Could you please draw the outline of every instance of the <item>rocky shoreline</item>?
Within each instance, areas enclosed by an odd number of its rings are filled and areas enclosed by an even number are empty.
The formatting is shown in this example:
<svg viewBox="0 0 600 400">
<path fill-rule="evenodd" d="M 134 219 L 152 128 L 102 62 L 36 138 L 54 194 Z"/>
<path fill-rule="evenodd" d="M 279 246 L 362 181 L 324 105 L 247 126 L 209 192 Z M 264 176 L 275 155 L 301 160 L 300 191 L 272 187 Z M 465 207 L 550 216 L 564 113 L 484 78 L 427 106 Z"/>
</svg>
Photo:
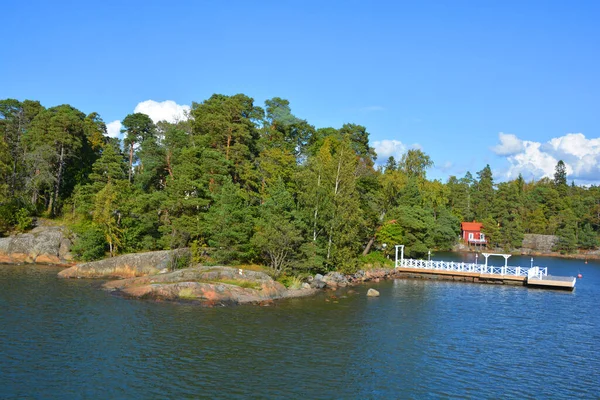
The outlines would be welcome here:
<svg viewBox="0 0 600 400">
<path fill-rule="evenodd" d="M 66 228 L 59 226 L 39 226 L 27 233 L 13 235 L 5 238 L 0 238 L 0 263 L 8 263 L 12 264 L 29 263 L 60 265 L 72 265 L 73 258 L 70 252 L 72 242 Z"/>
<path fill-rule="evenodd" d="M 287 288 L 263 272 L 224 266 L 207 266 L 199 265 L 178 269 L 173 269 L 178 259 L 185 259 L 189 254 L 188 248 L 169 251 L 162 251 L 124 255 L 104 260 L 76 265 L 59 272 L 58 278 L 80 278 L 106 279 L 101 288 L 114 294 L 128 298 L 170 301 L 192 302 L 205 306 L 217 306 L 247 304 L 270 305 L 277 300 L 310 296 L 325 290 L 333 290 L 370 281 L 378 281 L 395 276 L 394 269 L 376 269 L 358 272 L 352 275 L 344 275 L 338 272 L 331 272 L 325 275 L 318 274 L 311 277 L 298 288 Z"/>
</svg>

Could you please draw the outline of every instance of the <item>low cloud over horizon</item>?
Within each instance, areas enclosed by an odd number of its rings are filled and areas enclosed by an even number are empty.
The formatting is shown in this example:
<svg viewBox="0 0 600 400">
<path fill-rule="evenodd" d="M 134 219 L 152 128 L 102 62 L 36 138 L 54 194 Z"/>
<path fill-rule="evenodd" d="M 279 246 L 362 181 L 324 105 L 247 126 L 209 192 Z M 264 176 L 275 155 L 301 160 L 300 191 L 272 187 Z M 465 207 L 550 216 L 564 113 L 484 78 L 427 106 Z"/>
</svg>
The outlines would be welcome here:
<svg viewBox="0 0 600 400">
<path fill-rule="evenodd" d="M 600 138 L 587 138 L 581 133 L 569 133 L 563 136 L 551 139 L 544 143 L 519 139 L 516 135 L 512 134 L 499 133 L 500 144 L 491 148 L 494 153 L 507 159 L 510 165 L 504 175 L 506 179 L 515 179 L 521 173 L 525 179 L 539 179 L 544 177 L 553 178 L 556 165 L 560 159 L 565 163 L 568 179 L 580 182 L 595 182 L 600 181 Z"/>
</svg>

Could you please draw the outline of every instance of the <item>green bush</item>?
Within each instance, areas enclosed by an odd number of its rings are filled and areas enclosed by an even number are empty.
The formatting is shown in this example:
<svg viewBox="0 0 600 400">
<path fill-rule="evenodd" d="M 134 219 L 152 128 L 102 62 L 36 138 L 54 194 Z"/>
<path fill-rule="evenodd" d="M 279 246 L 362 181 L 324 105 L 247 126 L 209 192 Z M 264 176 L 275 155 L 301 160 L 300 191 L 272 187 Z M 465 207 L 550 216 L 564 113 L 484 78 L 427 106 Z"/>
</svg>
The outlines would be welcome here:
<svg viewBox="0 0 600 400">
<path fill-rule="evenodd" d="M 98 226 L 92 223 L 84 223 L 73 227 L 76 237 L 73 245 L 71 251 L 76 259 L 84 261 L 91 261 L 100 259 L 104 257 L 106 253 L 108 245 L 104 234 Z"/>
<path fill-rule="evenodd" d="M 17 199 L 14 199 L 6 203 L 0 204 L 0 235 L 11 231 L 16 227 L 19 231 L 23 232 L 33 227 L 33 222 L 32 213 L 23 202 Z"/>
<path fill-rule="evenodd" d="M 283 284 L 286 288 L 293 289 L 300 289 L 302 286 L 302 280 L 299 276 L 281 275 L 277 278 L 277 281 Z"/>
<path fill-rule="evenodd" d="M 394 260 L 389 259 L 385 257 L 384 253 L 377 251 L 373 251 L 366 255 L 359 258 L 360 267 L 361 269 L 380 268 L 390 268 L 394 267 Z"/>
<path fill-rule="evenodd" d="M 20 232 L 25 232 L 33 227 L 33 219 L 28 209 L 21 208 L 17 211 L 16 216 L 16 229 Z"/>
<path fill-rule="evenodd" d="M 186 253 L 187 254 L 180 255 L 174 254 L 173 257 L 170 262 L 169 269 L 170 270 L 172 271 L 180 269 L 188 268 L 190 265 L 192 261 L 192 257 L 191 255 Z"/>
</svg>

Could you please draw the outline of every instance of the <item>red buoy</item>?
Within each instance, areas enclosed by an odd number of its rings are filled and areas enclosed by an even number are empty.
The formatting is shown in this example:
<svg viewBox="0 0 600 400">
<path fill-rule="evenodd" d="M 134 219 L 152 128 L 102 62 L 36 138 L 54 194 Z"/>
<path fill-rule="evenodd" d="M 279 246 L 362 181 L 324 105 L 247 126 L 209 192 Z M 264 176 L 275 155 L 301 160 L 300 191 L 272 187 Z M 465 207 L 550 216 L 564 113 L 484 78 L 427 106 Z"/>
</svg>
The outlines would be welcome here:
<svg viewBox="0 0 600 400">
<path fill-rule="evenodd" d="M 578 278 L 582 278 L 582 274 L 578 274 L 577 277 Z"/>
</svg>

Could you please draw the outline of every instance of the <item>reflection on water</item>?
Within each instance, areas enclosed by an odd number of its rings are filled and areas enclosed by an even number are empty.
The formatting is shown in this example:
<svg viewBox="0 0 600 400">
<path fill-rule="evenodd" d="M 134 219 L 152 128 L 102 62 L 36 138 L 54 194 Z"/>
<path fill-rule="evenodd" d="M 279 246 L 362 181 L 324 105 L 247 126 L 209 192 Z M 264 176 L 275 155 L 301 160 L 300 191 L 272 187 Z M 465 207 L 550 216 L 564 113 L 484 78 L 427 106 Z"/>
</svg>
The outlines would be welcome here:
<svg viewBox="0 0 600 400">
<path fill-rule="evenodd" d="M 574 292 L 536 290 L 512 286 L 483 285 L 444 281 L 398 280 L 373 285 L 382 293 L 380 298 L 366 298 L 367 287 L 354 288 L 358 292 L 326 303 L 326 295 L 283 302 L 274 307 L 247 306 L 209 309 L 187 305 L 126 300 L 104 293 L 93 280 L 56 280 L 57 268 L 32 266 L 0 266 L 0 387 L 3 398 L 420 398 L 475 397 L 595 398 L 600 391 L 600 318 L 595 310 L 600 298 L 600 264 L 539 257 L 536 264 L 547 267 L 553 275 L 584 275 Z M 527 257 L 510 264 L 527 266 Z M 433 256 L 449 259 L 449 254 Z"/>
</svg>

